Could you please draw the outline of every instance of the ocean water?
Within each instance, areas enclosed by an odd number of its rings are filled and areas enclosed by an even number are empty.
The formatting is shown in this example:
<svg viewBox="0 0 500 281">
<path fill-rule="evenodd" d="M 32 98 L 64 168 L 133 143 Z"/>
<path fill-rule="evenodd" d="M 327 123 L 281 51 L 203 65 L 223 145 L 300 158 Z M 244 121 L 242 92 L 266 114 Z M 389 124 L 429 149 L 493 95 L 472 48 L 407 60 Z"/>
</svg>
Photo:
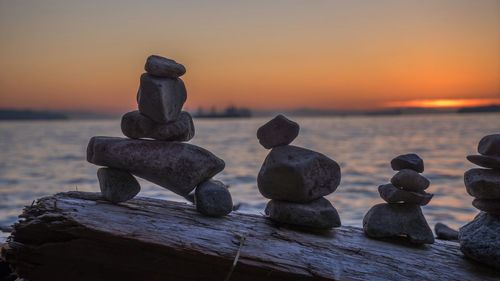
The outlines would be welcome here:
<svg viewBox="0 0 500 281">
<path fill-rule="evenodd" d="M 327 197 L 338 210 L 344 225 L 361 226 L 363 217 L 370 207 L 384 201 L 378 196 L 377 185 L 387 183 L 394 173 L 390 166 L 390 159 L 400 154 L 413 152 L 419 154 L 425 161 L 425 176 L 430 179 L 431 185 L 428 191 L 434 194 L 434 199 L 423 209 L 431 228 L 438 220 L 456 228 L 471 220 L 479 212 L 471 206 L 472 198 L 467 195 L 463 182 L 463 173 L 474 165 L 466 161 L 465 155 L 476 153 L 476 146 L 481 137 L 487 134 L 500 132 L 500 115 L 495 114 L 355 117 L 294 118 L 301 126 L 300 134 L 293 144 L 318 151 L 336 160 L 341 165 L 342 179 L 338 190 Z M 72 190 L 89 191 L 99 191 L 96 175 L 97 167 L 86 162 L 85 153 L 89 138 L 96 135 L 121 136 L 120 120 L 100 120 L 96 121 L 70 121 L 0 122 L 0 225 L 9 225 L 15 222 L 23 207 L 30 204 L 37 198 L 59 192 Z M 196 135 L 191 143 L 204 147 L 226 161 L 226 169 L 215 177 L 229 184 L 234 203 L 241 203 L 240 212 L 262 213 L 267 200 L 259 194 L 256 184 L 256 176 L 268 151 L 259 145 L 255 135 L 257 128 L 269 118 L 253 118 L 249 119 L 195 119 Z M 139 196 L 152 197 L 180 201 L 184 199 L 159 186 L 140 179 L 142 189 Z"/>
</svg>

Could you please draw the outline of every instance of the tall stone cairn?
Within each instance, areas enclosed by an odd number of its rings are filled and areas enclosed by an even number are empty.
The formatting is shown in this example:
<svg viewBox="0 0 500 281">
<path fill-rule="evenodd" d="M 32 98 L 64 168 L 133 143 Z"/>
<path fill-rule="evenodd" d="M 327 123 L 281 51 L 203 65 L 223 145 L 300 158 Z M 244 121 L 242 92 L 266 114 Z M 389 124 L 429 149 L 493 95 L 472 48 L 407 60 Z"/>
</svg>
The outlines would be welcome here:
<svg viewBox="0 0 500 281">
<path fill-rule="evenodd" d="M 468 194 L 475 198 L 472 202 L 472 205 L 481 211 L 474 219 L 459 230 L 459 238 L 460 248 L 464 255 L 481 263 L 495 267 L 500 269 L 500 134 L 494 134 L 483 137 L 480 141 L 478 147 L 479 155 L 471 155 L 467 156 L 467 160 L 483 168 L 476 168 L 466 171 L 464 175 L 464 182 Z"/>
<path fill-rule="evenodd" d="M 182 109 L 187 97 L 186 87 L 180 77 L 186 72 L 185 67 L 173 60 L 154 55 L 148 57 L 145 66 L 146 73 L 141 75 L 137 97 L 138 109 L 124 114 L 121 121 L 121 129 L 126 138 L 97 136 L 90 139 L 87 149 L 87 162 L 106 167 L 98 169 L 98 178 L 102 195 L 105 199 L 114 203 L 119 203 L 132 199 L 140 191 L 140 187 L 134 175 L 154 183 L 184 197 L 188 197 L 193 190 L 198 187 L 194 195 L 197 208 L 200 213 L 210 216 L 223 216 L 232 211 L 232 198 L 225 184 L 210 179 L 225 168 L 225 162 L 206 149 L 186 143 L 194 137 L 195 129 L 191 115 Z"/>
<path fill-rule="evenodd" d="M 263 147 L 271 150 L 267 156 L 259 172 L 257 182 L 260 193 L 265 197 L 271 199 L 266 206 L 265 212 L 268 218 L 281 225 L 299 227 L 305 229 L 323 230 L 341 226 L 341 222 L 337 211 L 330 202 L 323 197 L 334 192 L 340 183 L 341 176 L 340 167 L 335 161 L 320 153 L 300 147 L 289 145 L 298 136 L 299 130 L 299 125 L 282 115 L 279 115 L 259 128 L 257 132 L 257 138 Z"/>
<path fill-rule="evenodd" d="M 424 191 L 430 186 L 430 181 L 420 174 L 424 171 L 424 162 L 417 154 L 405 154 L 394 158 L 391 162 L 391 166 L 393 170 L 398 171 L 391 179 L 391 183 L 378 186 L 378 191 L 381 198 L 388 203 L 376 204 L 368 211 L 363 220 L 363 228 L 366 235 L 372 238 L 378 239 L 383 238 L 402 238 L 416 244 L 430 244 L 434 243 L 434 236 L 423 214 L 420 206 L 427 205 L 434 196 Z"/>
</svg>

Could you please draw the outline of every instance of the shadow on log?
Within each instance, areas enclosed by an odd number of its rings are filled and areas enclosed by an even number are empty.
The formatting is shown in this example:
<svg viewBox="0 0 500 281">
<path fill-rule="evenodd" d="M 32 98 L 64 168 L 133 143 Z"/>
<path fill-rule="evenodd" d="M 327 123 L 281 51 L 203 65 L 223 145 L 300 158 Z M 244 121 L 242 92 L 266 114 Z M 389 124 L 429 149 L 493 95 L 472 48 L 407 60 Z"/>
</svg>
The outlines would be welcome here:
<svg viewBox="0 0 500 281">
<path fill-rule="evenodd" d="M 239 250 L 239 257 L 229 280 L 498 280 L 499 272 L 465 259 L 454 242 L 438 241 L 431 246 L 412 247 L 403 243 L 393 243 L 367 239 L 360 228 L 342 227 L 326 232 L 313 234 L 277 227 L 261 216 L 233 213 L 224 218 L 211 218 L 200 216 L 191 205 L 141 197 L 116 205 L 103 201 L 99 193 L 69 192 L 42 198 L 35 204 L 26 208 L 22 216 L 24 220 L 17 224 L 7 246 L 3 249 L 2 254 L 20 276 L 31 281 L 50 280 L 225 280 Z"/>
</svg>

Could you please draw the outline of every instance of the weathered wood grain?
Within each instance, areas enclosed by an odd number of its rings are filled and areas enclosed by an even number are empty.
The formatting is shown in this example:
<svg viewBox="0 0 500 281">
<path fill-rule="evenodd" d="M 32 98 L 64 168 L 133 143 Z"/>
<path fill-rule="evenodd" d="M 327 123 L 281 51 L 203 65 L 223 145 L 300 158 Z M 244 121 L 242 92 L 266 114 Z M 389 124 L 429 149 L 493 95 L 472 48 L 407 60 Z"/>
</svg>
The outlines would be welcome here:
<svg viewBox="0 0 500 281">
<path fill-rule="evenodd" d="M 200 216 L 191 205 L 148 198 L 138 198 L 116 205 L 105 202 L 97 193 L 69 192 L 43 198 L 34 205 L 26 208 L 23 214 L 24 221 L 15 225 L 13 234 L 3 253 L 4 258 L 13 265 L 20 276 L 31 281 L 46 280 L 224 280 L 240 247 L 241 237 L 245 237 L 238 261 L 230 280 L 499 280 L 500 272 L 465 259 L 454 242 L 440 241 L 428 246 L 412 246 L 401 241 L 395 242 L 373 240 L 365 237 L 361 229 L 350 227 L 343 227 L 320 233 L 310 233 L 278 227 L 261 216 L 235 213 L 223 218 L 212 218 Z"/>
</svg>

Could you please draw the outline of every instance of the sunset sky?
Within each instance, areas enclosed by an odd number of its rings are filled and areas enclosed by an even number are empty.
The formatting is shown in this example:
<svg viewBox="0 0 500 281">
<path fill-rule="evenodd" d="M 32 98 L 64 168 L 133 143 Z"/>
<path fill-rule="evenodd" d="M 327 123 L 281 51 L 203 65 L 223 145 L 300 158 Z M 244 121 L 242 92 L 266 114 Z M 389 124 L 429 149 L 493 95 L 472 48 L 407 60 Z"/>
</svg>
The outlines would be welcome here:
<svg viewBox="0 0 500 281">
<path fill-rule="evenodd" d="M 140 1 L 0 0 L 0 108 L 25 108 L 121 112 L 135 108 L 135 96 L 146 56 L 153 54 L 166 56 L 186 65 L 187 73 L 183 77 L 188 90 L 187 108 L 236 105 L 260 109 L 320 108 L 325 109 L 360 109 L 408 106 L 446 107 L 500 103 L 500 0 L 493 0 L 339 1 L 314 0 L 306 1 Z"/>
</svg>

